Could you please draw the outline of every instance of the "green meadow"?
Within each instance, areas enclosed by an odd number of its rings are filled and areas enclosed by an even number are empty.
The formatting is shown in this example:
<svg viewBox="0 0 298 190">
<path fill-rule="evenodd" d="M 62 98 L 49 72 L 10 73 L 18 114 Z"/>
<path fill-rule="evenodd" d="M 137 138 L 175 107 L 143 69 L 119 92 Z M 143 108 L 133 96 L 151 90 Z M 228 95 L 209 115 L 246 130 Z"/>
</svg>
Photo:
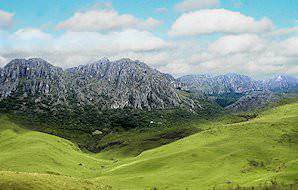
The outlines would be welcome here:
<svg viewBox="0 0 298 190">
<path fill-rule="evenodd" d="M 247 121 L 237 122 L 229 122 L 230 117 L 212 122 L 200 123 L 193 125 L 199 129 L 197 133 L 174 142 L 144 151 L 140 154 L 121 154 L 115 149 L 108 150 L 95 154 L 81 151 L 76 145 L 69 141 L 52 135 L 25 129 L 6 115 L 0 116 L 0 189 L 130 189 L 178 189 L 220 189 L 261 188 L 269 185 L 273 189 L 292 189 L 297 188 L 298 174 L 298 103 L 295 101 L 290 103 L 271 108 L 261 113 L 255 118 Z M 141 149 L 142 143 L 134 143 L 135 149 Z"/>
</svg>

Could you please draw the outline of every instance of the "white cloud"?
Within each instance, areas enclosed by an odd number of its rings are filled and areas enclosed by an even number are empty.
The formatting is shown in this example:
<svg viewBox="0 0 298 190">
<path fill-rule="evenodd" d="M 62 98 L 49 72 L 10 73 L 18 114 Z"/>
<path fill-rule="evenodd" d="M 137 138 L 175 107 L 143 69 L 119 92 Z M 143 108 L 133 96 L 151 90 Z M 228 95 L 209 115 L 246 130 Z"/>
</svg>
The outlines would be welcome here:
<svg viewBox="0 0 298 190">
<path fill-rule="evenodd" d="M 104 10 L 91 10 L 84 12 L 79 12 L 75 13 L 72 17 L 58 24 L 56 28 L 73 31 L 86 31 L 90 32 L 99 31 L 109 31 L 125 29 L 131 28 L 140 29 L 153 29 L 162 23 L 161 22 L 152 18 L 148 18 L 147 20 L 142 20 L 137 18 L 132 15 L 128 14 L 120 14 L 116 11 L 111 9 L 111 10 L 106 9 Z"/>
<path fill-rule="evenodd" d="M 112 32 L 107 34 L 103 34 L 95 32 L 68 32 L 57 38 L 53 48 L 59 51 L 74 51 L 78 52 L 99 51 L 107 53 L 113 53 L 124 51 L 152 51 L 160 49 L 166 47 L 167 45 L 165 41 L 155 36 L 149 32 L 130 29 L 118 32 Z"/>
<path fill-rule="evenodd" d="M 232 35 L 224 36 L 209 45 L 209 51 L 216 54 L 225 55 L 234 53 L 249 52 L 258 51 L 262 50 L 265 46 L 265 40 L 262 39 L 258 36 L 254 34 L 243 34 L 239 35 Z"/>
<path fill-rule="evenodd" d="M 3 28 L 7 28 L 11 26 L 12 26 L 13 22 L 13 18 L 14 14 L 12 13 L 6 12 L 2 10 L 0 10 L 0 29 Z"/>
<path fill-rule="evenodd" d="M 75 66 L 96 59 L 101 56 L 116 57 L 120 57 L 130 54 L 143 54 L 147 52 L 151 52 L 158 51 L 168 46 L 167 42 L 155 36 L 151 33 L 147 31 L 141 31 L 132 29 L 104 34 L 96 32 L 67 32 L 57 36 L 54 36 L 36 29 L 21 29 L 14 33 L 9 35 L 5 32 L 5 38 L 8 42 L 4 44 L 0 44 L 0 51 L 2 56 L 8 59 L 19 57 L 41 57 L 53 62 L 56 65 L 63 67 Z"/>
<path fill-rule="evenodd" d="M 194 10 L 210 8 L 218 7 L 220 4 L 219 0 L 183 0 L 183 1 L 175 5 L 175 9 L 182 12 L 190 11 Z"/>
<path fill-rule="evenodd" d="M 293 36 L 290 38 L 271 38 L 271 36 L 247 33 L 243 34 L 222 36 L 210 43 L 198 38 L 183 38 L 164 40 L 147 31 L 131 29 L 102 33 L 96 32 L 78 32 L 68 31 L 64 33 L 53 35 L 34 28 L 28 28 L 26 29 L 21 29 L 11 35 L 8 31 L 0 31 L 0 41 L 5 43 L 0 43 L 0 65 L 7 63 L 10 59 L 17 58 L 40 57 L 47 60 L 55 65 L 60 66 L 65 68 L 75 66 L 97 60 L 102 57 L 108 57 L 112 59 L 118 59 L 123 57 L 127 57 L 144 61 L 150 65 L 164 72 L 173 74 L 176 76 L 187 74 L 204 73 L 216 73 L 237 72 L 254 76 L 260 76 L 266 74 L 286 73 L 298 75 L 298 55 L 296 51 L 298 47 L 298 37 Z"/>
<path fill-rule="evenodd" d="M 269 31 L 273 28 L 273 24 L 269 19 L 265 18 L 260 20 L 256 20 L 252 17 L 246 16 L 238 12 L 235 12 L 223 9 L 209 9 L 207 10 L 202 10 L 194 12 L 186 13 L 181 16 L 175 21 L 170 30 L 169 34 L 173 36 L 180 36 L 195 35 L 217 33 L 255 33 Z"/>
<path fill-rule="evenodd" d="M 47 51 L 51 48 L 50 45 L 53 41 L 54 38 L 49 34 L 42 31 L 38 29 L 32 28 L 27 28 L 23 29 L 20 29 L 13 33 L 8 33 L 4 34 L 5 39 L 5 43 L 4 44 L 0 44 L 0 52 L 11 52 L 35 52 L 33 51 L 39 52 L 44 50 Z"/>
<path fill-rule="evenodd" d="M 277 49 L 278 52 L 284 55 L 289 56 L 298 56 L 298 36 L 294 37 L 292 37 L 285 40 L 281 42 L 280 43 L 278 48 Z"/>
<path fill-rule="evenodd" d="M 51 35 L 41 31 L 41 30 L 33 28 L 28 28 L 24 29 L 20 29 L 15 32 L 12 36 L 12 37 L 17 39 L 18 40 L 29 40 L 27 41 L 34 40 L 50 40 L 52 38 Z"/>
<path fill-rule="evenodd" d="M 298 61 L 298 55 L 295 50 L 298 48 L 298 37 L 293 37 L 282 41 L 270 38 L 266 38 L 250 34 L 245 34 L 233 36 L 235 35 L 224 36 L 209 45 L 207 53 L 204 51 L 192 56 L 188 63 L 189 68 L 187 74 L 198 72 L 217 73 L 236 72 L 253 76 L 257 76 L 261 77 L 265 75 L 279 74 L 281 73 L 298 75 L 297 65 Z"/>
</svg>

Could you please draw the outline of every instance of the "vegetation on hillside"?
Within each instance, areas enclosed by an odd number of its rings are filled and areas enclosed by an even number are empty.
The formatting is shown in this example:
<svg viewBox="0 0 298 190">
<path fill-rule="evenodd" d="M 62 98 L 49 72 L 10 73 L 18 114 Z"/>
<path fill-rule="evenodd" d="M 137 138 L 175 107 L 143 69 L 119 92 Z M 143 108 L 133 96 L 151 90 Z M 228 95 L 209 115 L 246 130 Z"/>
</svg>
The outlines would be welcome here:
<svg viewBox="0 0 298 190">
<path fill-rule="evenodd" d="M 101 142 L 100 147 L 104 146 L 109 142 L 120 140 L 131 146 L 116 144 L 96 154 L 82 152 L 76 145 L 69 141 L 59 137 L 27 129 L 19 122 L 15 122 L 17 117 L 3 114 L 0 118 L 0 172 L 0 188 L 5 189 L 80 189 L 84 187 L 88 189 L 204 189 L 287 189 L 296 188 L 298 176 L 298 140 L 298 102 L 293 100 L 281 103 L 278 107 L 274 107 L 247 119 L 246 115 L 226 115 L 211 121 L 205 120 L 193 120 L 189 129 L 198 129 L 195 134 L 168 144 L 166 136 L 172 133 L 182 133 L 179 127 L 165 127 L 163 132 L 157 127 L 151 127 L 121 131 L 116 135 L 110 134 Z M 160 143 L 150 147 L 156 138 Z M 147 144 L 140 140 L 149 139 Z M 143 147 L 147 147 L 145 152 Z"/>
<path fill-rule="evenodd" d="M 139 138 L 138 141 L 147 141 L 148 135 L 142 135 L 148 132 L 159 141 L 158 136 L 165 136 L 158 142 L 153 142 L 152 139 L 140 149 L 135 151 L 134 155 L 141 153 L 142 151 L 157 147 L 164 144 L 169 143 L 198 132 L 198 128 L 190 127 L 195 122 L 202 122 L 219 116 L 223 110 L 218 106 L 210 102 L 201 100 L 195 100 L 197 104 L 204 106 L 197 110 L 191 110 L 188 108 L 180 108 L 161 110 L 141 110 L 129 108 L 106 110 L 101 110 L 93 106 L 78 106 L 76 101 L 70 102 L 70 106 L 54 106 L 50 99 L 42 99 L 39 104 L 34 104 L 36 98 L 29 96 L 24 99 L 14 98 L 5 99 L 0 102 L 0 112 L 7 114 L 12 120 L 29 129 L 55 135 L 72 141 L 78 145 L 83 150 L 94 152 L 98 152 L 110 147 L 108 145 L 123 145 L 128 143 L 122 143 L 123 139 L 116 142 L 106 142 L 113 136 L 126 136 L 127 132 L 139 137 L 144 136 L 144 138 Z M 130 138 L 130 142 L 135 141 L 135 138 Z M 181 131 L 175 135 L 175 130 Z M 174 138 L 166 138 L 170 136 Z"/>
</svg>

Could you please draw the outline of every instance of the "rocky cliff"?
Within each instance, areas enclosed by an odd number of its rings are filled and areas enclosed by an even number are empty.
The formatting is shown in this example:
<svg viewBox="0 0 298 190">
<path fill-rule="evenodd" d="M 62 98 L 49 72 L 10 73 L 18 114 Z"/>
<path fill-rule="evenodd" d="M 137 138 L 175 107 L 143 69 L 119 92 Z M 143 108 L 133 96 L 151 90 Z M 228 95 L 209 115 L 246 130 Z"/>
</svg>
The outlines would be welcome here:
<svg viewBox="0 0 298 190">
<path fill-rule="evenodd" d="M 43 59 L 17 59 L 13 60 L 0 70 L 0 96 L 1 100 L 12 98 L 22 99 L 30 97 L 36 103 L 40 102 L 44 99 L 52 101 L 51 105 L 55 104 L 60 105 L 90 106 L 95 106 L 100 109 L 111 109 L 129 107 L 140 109 L 158 109 L 178 107 L 182 104 L 182 100 L 174 86 L 175 85 L 169 76 L 158 71 L 139 61 L 135 61 L 128 59 L 123 59 L 115 61 L 111 61 L 104 59 L 94 63 L 64 70 L 54 66 L 44 60 Z"/>
</svg>

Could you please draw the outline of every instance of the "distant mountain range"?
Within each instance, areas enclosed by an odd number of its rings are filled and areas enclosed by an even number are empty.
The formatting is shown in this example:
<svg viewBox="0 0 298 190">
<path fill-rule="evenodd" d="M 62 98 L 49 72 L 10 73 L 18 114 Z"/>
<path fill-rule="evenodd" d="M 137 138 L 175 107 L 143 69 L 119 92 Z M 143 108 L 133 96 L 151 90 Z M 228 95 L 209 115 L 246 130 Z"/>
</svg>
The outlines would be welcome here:
<svg viewBox="0 0 298 190">
<path fill-rule="evenodd" d="M 296 77 L 285 75 L 280 75 L 276 77 L 270 79 L 260 80 L 255 80 L 247 76 L 234 73 L 227 74 L 214 76 L 212 75 L 192 75 L 182 76 L 176 80 L 181 83 L 182 89 L 192 92 L 207 94 L 211 95 L 215 95 L 227 93 L 245 93 L 255 91 L 260 91 L 283 92 L 298 92 L 298 78 Z"/>
<path fill-rule="evenodd" d="M 261 80 L 256 80 L 252 78 L 247 76 L 234 73 L 228 73 L 230 74 L 218 75 L 216 76 L 204 74 L 205 75 L 191 75 L 183 76 L 177 79 L 177 80 L 180 85 L 180 89 L 192 93 L 194 93 L 202 97 L 210 97 L 216 102 L 228 110 L 235 111 L 248 111 L 264 107 L 270 103 L 276 102 L 283 98 L 285 94 L 298 92 L 298 78 L 296 77 L 285 75 L 281 75 L 269 79 Z"/>
<path fill-rule="evenodd" d="M 115 61 L 111 61 L 107 59 L 102 59 L 93 63 L 63 70 L 62 68 L 56 67 L 44 60 L 37 58 L 31 59 L 15 59 L 10 62 L 0 70 L 0 102 L 6 100 L 13 100 L 19 102 L 17 109 L 25 109 L 32 104 L 38 104 L 41 111 L 61 106 L 66 106 L 78 108 L 91 106 L 103 110 L 130 107 L 130 108 L 151 110 L 154 109 L 163 109 L 179 107 L 186 107 L 192 109 L 200 108 L 200 105 L 192 98 L 181 92 L 186 92 L 198 95 L 197 97 L 210 99 L 215 101 L 223 107 L 230 109 L 239 109 L 244 110 L 250 106 L 247 105 L 254 105 L 258 106 L 278 99 L 275 94 L 279 93 L 298 92 L 298 78 L 290 76 L 282 75 L 271 79 L 263 80 L 255 80 L 247 76 L 236 74 L 235 73 L 215 76 L 209 75 L 188 75 L 176 79 L 170 75 L 162 73 L 157 70 L 151 68 L 143 62 L 126 59 L 122 59 Z"/>
</svg>

